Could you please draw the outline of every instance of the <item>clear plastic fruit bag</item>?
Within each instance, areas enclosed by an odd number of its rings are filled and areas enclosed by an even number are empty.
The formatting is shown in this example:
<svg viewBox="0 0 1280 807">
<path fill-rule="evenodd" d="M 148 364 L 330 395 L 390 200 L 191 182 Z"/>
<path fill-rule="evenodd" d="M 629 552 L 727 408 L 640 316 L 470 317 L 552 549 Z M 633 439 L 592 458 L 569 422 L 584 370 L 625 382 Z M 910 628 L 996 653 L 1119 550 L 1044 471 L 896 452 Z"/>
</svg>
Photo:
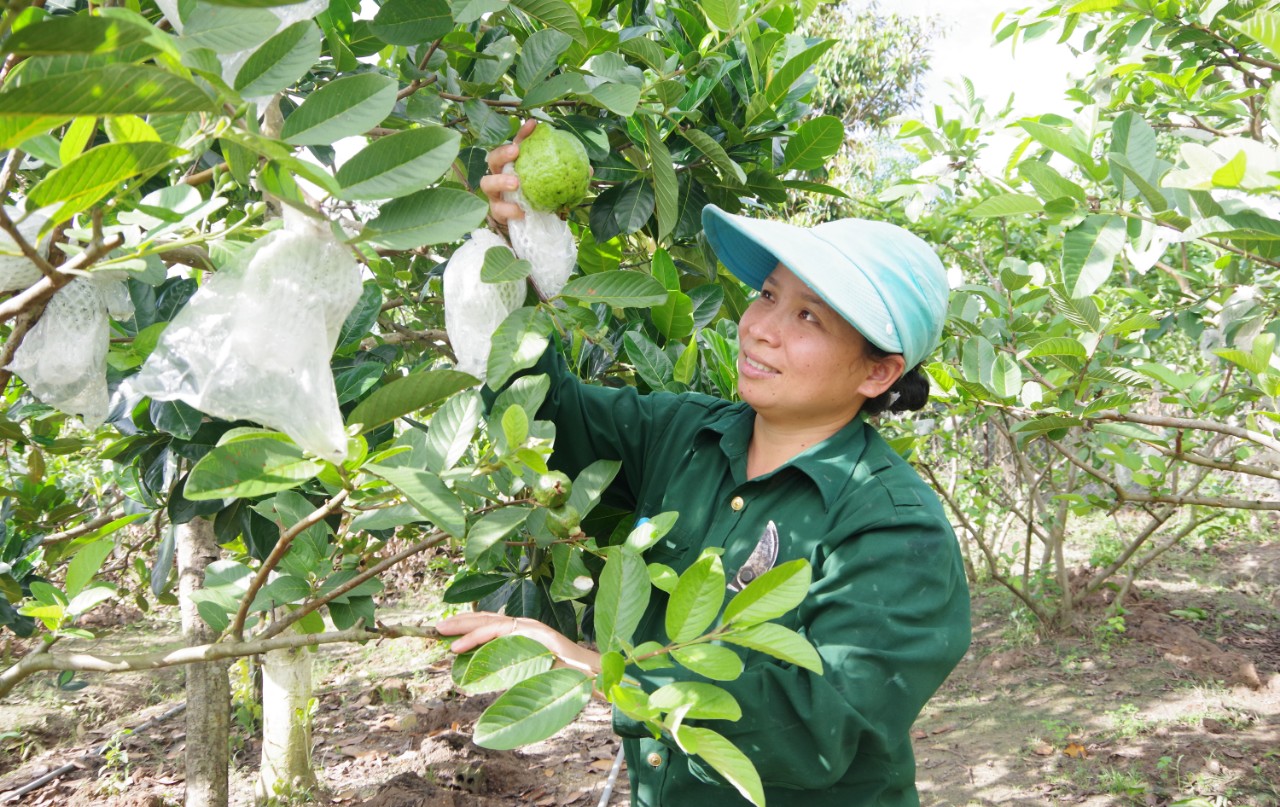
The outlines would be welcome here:
<svg viewBox="0 0 1280 807">
<path fill-rule="evenodd" d="M 133 308 L 120 274 L 103 272 L 75 279 L 57 291 L 48 302 L 42 315 L 23 340 L 7 369 L 19 376 L 38 400 L 61 411 L 78 416 L 90 427 L 101 424 L 107 416 L 109 400 L 106 378 L 106 360 L 109 344 L 111 318 L 126 319 L 132 316 Z"/>
<path fill-rule="evenodd" d="M 158 345 L 130 385 L 133 390 L 157 400 L 181 400 L 207 414 L 228 419 L 247 419 L 286 433 L 304 449 L 337 463 L 346 457 L 346 437 L 329 362 L 345 320 L 361 294 L 360 272 L 351 252 L 333 238 L 327 222 L 286 207 L 283 228 L 268 235 L 242 253 L 234 264 L 211 275 L 161 335 Z"/>
</svg>

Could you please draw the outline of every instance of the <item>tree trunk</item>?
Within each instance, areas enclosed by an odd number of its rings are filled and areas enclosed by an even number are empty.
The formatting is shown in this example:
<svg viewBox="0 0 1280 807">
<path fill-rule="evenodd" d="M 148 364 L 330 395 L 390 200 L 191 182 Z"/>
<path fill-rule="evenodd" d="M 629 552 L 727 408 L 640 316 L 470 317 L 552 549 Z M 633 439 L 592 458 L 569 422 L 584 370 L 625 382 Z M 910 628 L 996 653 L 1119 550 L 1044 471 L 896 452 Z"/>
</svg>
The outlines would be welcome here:
<svg viewBox="0 0 1280 807">
<path fill-rule="evenodd" d="M 316 783 L 311 756 L 312 651 L 307 648 L 272 650 L 262 657 L 263 740 L 259 779 L 256 788 L 257 801 L 262 804 L 274 797 L 297 796 L 312 790 Z"/>
<path fill-rule="evenodd" d="M 227 661 L 215 661 L 188 665 L 186 669 L 186 691 L 188 707 L 186 713 L 186 807 L 224 807 L 228 804 L 229 730 L 230 693 Z M 184 639 L 188 645 L 206 644 L 214 640 L 217 636 L 199 615 L 191 595 L 203 586 L 206 567 L 218 558 L 219 551 L 211 522 L 203 518 L 197 518 L 177 527 L 176 544 L 179 575 L 179 598 Z"/>
</svg>

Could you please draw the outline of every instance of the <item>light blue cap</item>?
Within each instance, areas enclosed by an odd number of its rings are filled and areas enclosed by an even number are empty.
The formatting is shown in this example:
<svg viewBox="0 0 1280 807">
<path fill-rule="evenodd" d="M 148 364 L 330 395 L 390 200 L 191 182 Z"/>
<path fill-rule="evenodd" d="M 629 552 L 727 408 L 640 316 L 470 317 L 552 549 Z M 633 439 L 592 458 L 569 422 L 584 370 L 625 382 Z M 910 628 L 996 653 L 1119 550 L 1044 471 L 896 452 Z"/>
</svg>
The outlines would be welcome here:
<svg viewBox="0 0 1280 807">
<path fill-rule="evenodd" d="M 711 204 L 702 209 L 702 222 L 708 241 L 719 259 L 737 277 L 757 291 L 778 263 L 782 263 L 857 329 L 870 342 L 887 352 L 903 354 L 907 369 L 915 367 L 937 347 L 945 320 L 949 293 L 945 267 L 926 242 L 902 228 L 885 222 L 847 218 L 805 228 L 782 222 L 730 214 Z"/>
</svg>

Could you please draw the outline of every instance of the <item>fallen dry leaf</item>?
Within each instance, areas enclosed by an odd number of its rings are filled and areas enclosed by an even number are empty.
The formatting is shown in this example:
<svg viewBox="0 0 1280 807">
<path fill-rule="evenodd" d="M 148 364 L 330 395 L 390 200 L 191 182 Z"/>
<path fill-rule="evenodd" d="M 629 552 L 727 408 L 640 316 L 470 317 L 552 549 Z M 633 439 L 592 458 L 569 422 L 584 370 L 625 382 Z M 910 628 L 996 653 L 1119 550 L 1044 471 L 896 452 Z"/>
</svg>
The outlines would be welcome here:
<svg viewBox="0 0 1280 807">
<path fill-rule="evenodd" d="M 1073 758 L 1087 758 L 1089 754 L 1086 748 L 1082 745 L 1078 743 L 1073 742 L 1068 744 L 1064 750 L 1064 754 Z"/>
<path fill-rule="evenodd" d="M 1043 742 L 1032 749 L 1033 753 L 1040 756 L 1051 756 L 1054 752 L 1054 746 Z"/>
</svg>

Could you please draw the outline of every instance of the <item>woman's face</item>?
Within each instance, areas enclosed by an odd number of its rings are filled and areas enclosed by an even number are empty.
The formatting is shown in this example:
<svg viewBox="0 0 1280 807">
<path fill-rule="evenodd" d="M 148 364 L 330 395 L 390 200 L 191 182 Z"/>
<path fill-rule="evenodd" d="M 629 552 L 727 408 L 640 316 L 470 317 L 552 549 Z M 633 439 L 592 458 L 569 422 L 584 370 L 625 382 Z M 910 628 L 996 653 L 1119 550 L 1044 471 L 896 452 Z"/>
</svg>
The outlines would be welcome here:
<svg viewBox="0 0 1280 807">
<path fill-rule="evenodd" d="M 740 350 L 738 362 L 740 396 L 762 416 L 793 427 L 826 426 L 839 427 L 856 415 L 865 400 L 885 392 L 903 371 L 900 356 L 877 361 L 868 356 L 864 337 L 784 265 L 779 264 L 763 284 L 760 295 L 743 314 L 739 328 Z"/>
</svg>

